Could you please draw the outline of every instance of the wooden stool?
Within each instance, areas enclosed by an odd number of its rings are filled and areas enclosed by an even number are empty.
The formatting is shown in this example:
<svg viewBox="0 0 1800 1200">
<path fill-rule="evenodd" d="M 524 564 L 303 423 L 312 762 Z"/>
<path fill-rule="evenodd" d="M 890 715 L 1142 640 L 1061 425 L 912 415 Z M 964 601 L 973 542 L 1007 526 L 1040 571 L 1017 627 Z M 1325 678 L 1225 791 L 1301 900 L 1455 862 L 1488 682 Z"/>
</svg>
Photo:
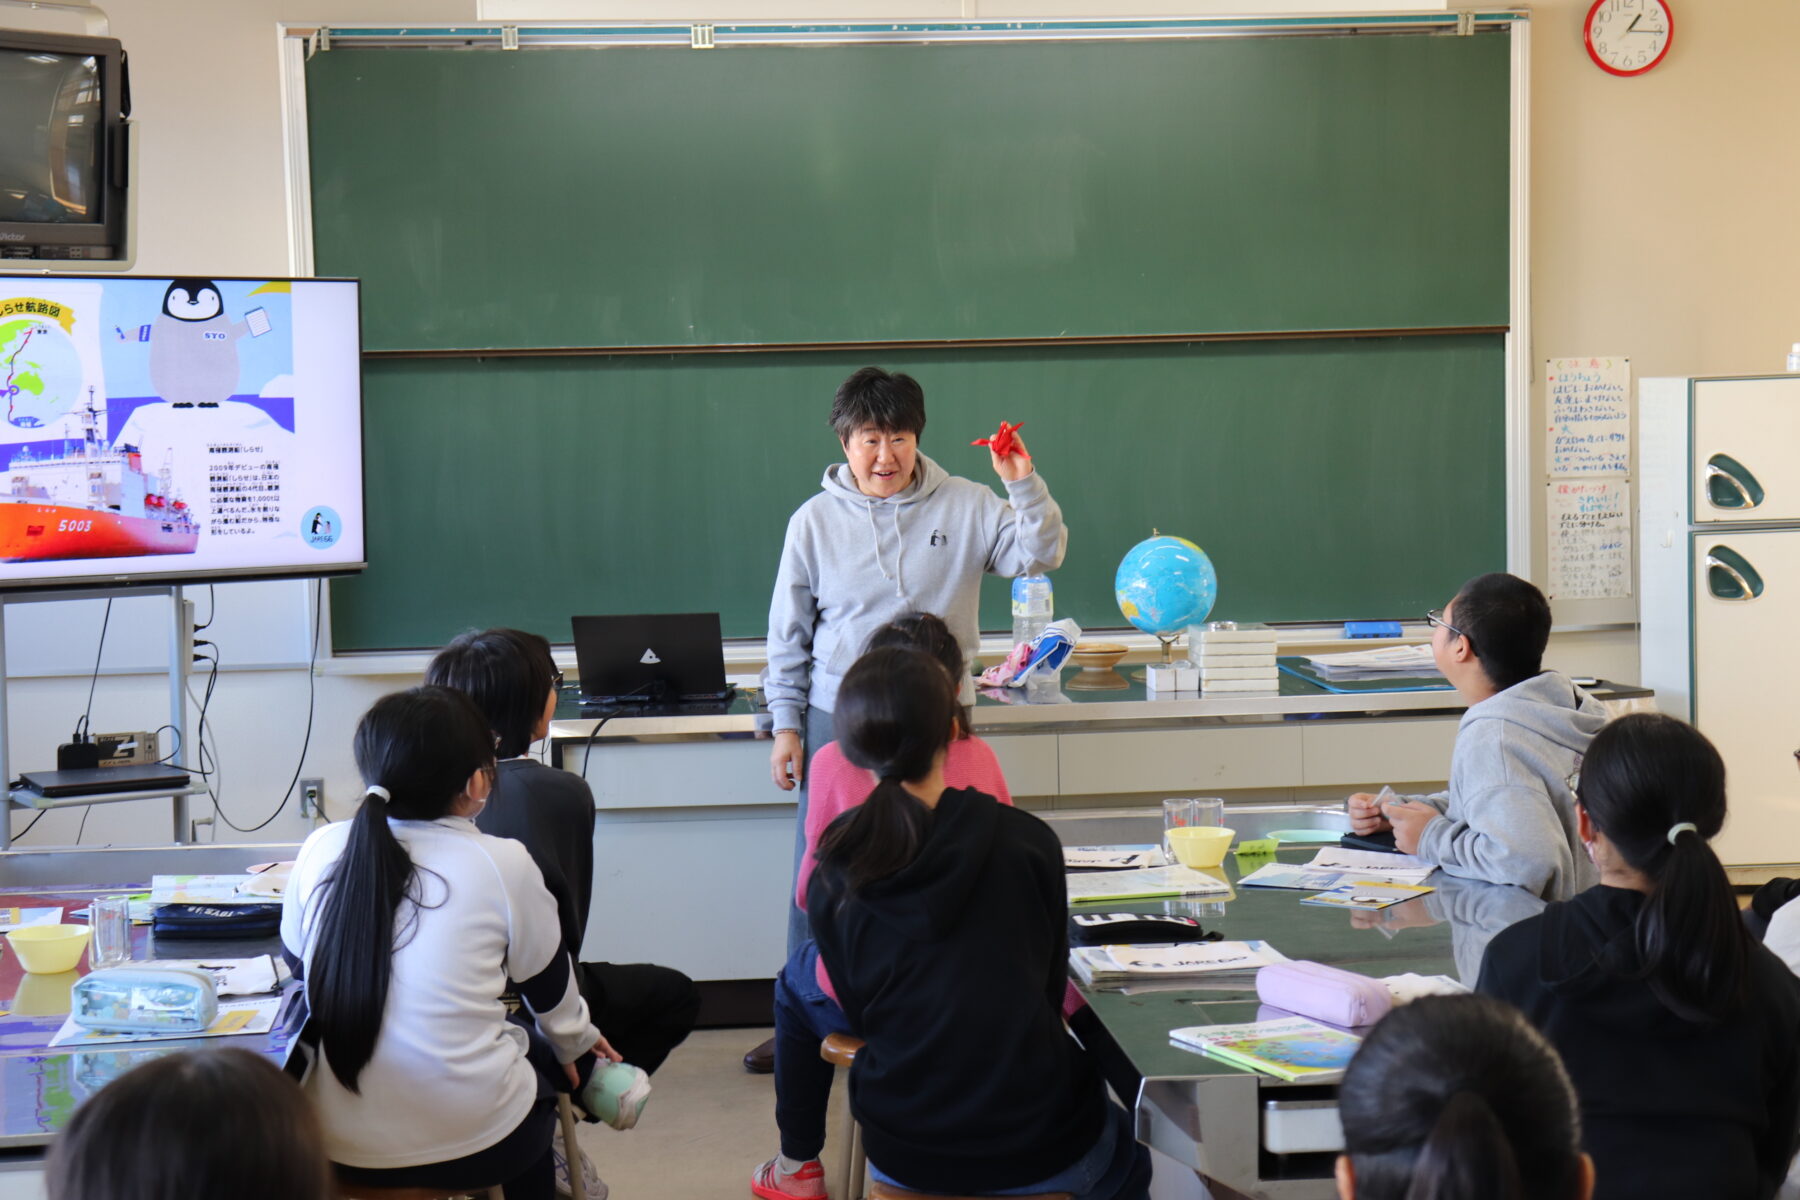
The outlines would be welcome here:
<svg viewBox="0 0 1800 1200">
<path fill-rule="evenodd" d="M 838 1185 L 830 1191 L 836 1200 L 862 1200 L 866 1175 L 866 1160 L 859 1126 L 851 1109 L 848 1079 L 839 1079 L 837 1088 L 844 1111 L 847 1145 Z M 850 1035 L 833 1033 L 821 1043 L 821 1057 L 835 1067 L 847 1071 L 865 1042 Z"/>
<path fill-rule="evenodd" d="M 470 1196 L 480 1200 L 505 1200 L 501 1186 L 484 1189 L 444 1189 L 409 1187 L 387 1188 L 344 1184 L 340 1181 L 337 1192 L 343 1200 L 453 1200 L 458 1197 Z M 568 1095 L 558 1095 L 557 1108 L 569 1170 L 572 1200 L 587 1200 L 576 1138 L 576 1122 L 572 1103 Z"/>
<path fill-rule="evenodd" d="M 871 1181 L 867 1200 L 1072 1200 L 1072 1194 L 1066 1192 L 1044 1193 L 1025 1195 L 1010 1195 L 1006 1197 L 967 1197 L 914 1191 L 878 1181 Z"/>
</svg>

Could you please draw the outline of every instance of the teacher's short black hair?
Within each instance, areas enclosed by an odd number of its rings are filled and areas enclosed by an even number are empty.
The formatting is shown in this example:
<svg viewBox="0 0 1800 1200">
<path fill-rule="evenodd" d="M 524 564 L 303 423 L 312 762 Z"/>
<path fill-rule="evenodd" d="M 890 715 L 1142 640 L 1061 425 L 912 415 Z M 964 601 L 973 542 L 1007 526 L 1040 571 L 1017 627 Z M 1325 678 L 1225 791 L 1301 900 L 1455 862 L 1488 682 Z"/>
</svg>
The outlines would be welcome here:
<svg viewBox="0 0 1800 1200">
<path fill-rule="evenodd" d="M 555 681 L 555 668 L 548 641 L 538 634 L 514 629 L 498 628 L 464 633 L 440 650 L 427 667 L 426 683 L 460 690 L 472 699 L 497 737 L 496 756 L 509 759 L 526 753 Z"/>
<path fill-rule="evenodd" d="M 1450 623 L 1469 638 L 1474 652 L 1491 684 L 1502 691 L 1539 674 L 1551 627 L 1551 612 L 1544 594 L 1530 582 L 1506 573 L 1489 573 L 1468 581 L 1456 597 Z"/>
<path fill-rule="evenodd" d="M 830 415 L 830 422 L 840 442 L 845 442 L 860 429 L 871 427 L 884 432 L 922 435 L 926 420 L 923 389 L 912 377 L 871 366 L 857 370 L 837 389 Z"/>
</svg>

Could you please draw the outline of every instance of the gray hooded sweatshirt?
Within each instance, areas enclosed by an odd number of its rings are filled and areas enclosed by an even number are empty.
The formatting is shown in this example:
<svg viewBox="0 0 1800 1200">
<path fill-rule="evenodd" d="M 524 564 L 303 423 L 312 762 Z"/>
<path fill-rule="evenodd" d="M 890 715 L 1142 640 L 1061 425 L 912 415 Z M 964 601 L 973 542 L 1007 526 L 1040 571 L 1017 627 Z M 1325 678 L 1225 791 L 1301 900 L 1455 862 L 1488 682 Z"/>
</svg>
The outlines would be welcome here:
<svg viewBox="0 0 1800 1200">
<path fill-rule="evenodd" d="M 1578 838 L 1574 796 L 1570 783 L 1590 742 L 1608 719 L 1603 707 L 1559 672 L 1545 671 L 1470 707 L 1461 720 L 1454 748 L 1448 792 L 1420 798 L 1446 815 L 1425 825 L 1417 854 L 1452 875 L 1521 887 L 1548 900 L 1564 900 L 1598 882 L 1598 874 Z"/>
<path fill-rule="evenodd" d="M 950 475 L 927 456 L 919 454 L 913 483 L 897 495 L 883 500 L 861 494 L 847 463 L 833 464 L 823 473 L 822 492 L 799 507 L 788 523 L 770 611 L 765 693 L 775 729 L 800 729 L 806 706 L 832 711 L 839 683 L 876 628 L 910 611 L 926 611 L 942 617 L 970 659 L 979 648 L 979 588 L 984 572 L 1009 577 L 1056 569 L 1063 561 L 1067 537 L 1060 510 L 1038 472 L 1008 484 L 1005 501 L 983 484 Z M 972 685 L 964 679 L 965 700 L 972 700 Z"/>
</svg>

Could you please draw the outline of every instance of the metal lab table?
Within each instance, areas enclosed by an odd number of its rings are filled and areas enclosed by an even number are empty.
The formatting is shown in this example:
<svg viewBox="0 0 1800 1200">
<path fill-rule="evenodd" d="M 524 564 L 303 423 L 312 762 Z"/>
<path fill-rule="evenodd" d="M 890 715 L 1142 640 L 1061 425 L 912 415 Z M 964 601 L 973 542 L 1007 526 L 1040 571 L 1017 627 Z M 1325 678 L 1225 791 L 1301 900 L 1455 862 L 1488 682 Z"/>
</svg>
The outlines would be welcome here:
<svg viewBox="0 0 1800 1200">
<path fill-rule="evenodd" d="M 1271 1200 L 1332 1200 L 1336 1194 L 1332 1173 L 1336 1153 L 1278 1155 L 1266 1150 L 1263 1134 L 1264 1105 L 1273 1100 L 1335 1101 L 1336 1085 L 1295 1085 L 1251 1072 L 1173 1045 L 1168 1032 L 1186 1026 L 1245 1022 L 1290 1014 L 1259 1006 L 1252 983 L 1223 986 L 1129 988 L 1083 987 L 1103 1030 L 1091 1039 L 1113 1090 L 1134 1109 L 1139 1139 L 1199 1173 L 1219 1200 L 1240 1196 Z M 1472 987 L 1487 940 L 1501 928 L 1541 910 L 1544 902 L 1519 889 L 1454 879 L 1437 872 L 1427 882 L 1438 891 L 1373 914 L 1302 905 L 1303 891 L 1235 888 L 1235 897 L 1200 918 L 1208 929 L 1218 929 L 1229 939 L 1263 939 L 1291 959 L 1323 962 L 1375 978 L 1403 973 L 1452 975 Z M 1281 861 L 1306 862 L 1317 847 L 1282 849 Z M 1162 902 L 1172 911 L 1201 911 L 1199 900 Z M 1225 868 L 1234 886 L 1239 874 L 1234 856 L 1228 856 Z M 1099 907 L 1142 908 L 1142 903 Z"/>
<path fill-rule="evenodd" d="M 663 962 L 701 981 L 770 980 L 785 959 L 785 924 L 793 862 L 794 794 L 776 789 L 768 778 L 768 713 L 741 694 L 729 704 L 602 710 L 562 704 L 550 728 L 551 762 L 586 777 L 596 795 L 595 886 L 584 960 Z M 1261 793 L 1257 801 L 1290 799 L 1303 790 L 1336 797 L 1378 783 L 1430 785 L 1445 778 L 1462 703 L 1454 691 L 1333 694 L 1285 675 L 1279 693 L 1267 695 L 1147 697 L 1140 682 L 1118 691 L 1060 690 L 1037 700 L 1018 692 L 978 698 L 973 723 L 997 754 L 1015 798 L 1050 822 L 1066 842 L 1093 841 L 1091 815 L 1125 816 L 1118 806 L 1154 804 L 1156 796 Z M 1612 703 L 1648 703 L 1649 691 L 1604 684 L 1594 692 Z"/>
</svg>

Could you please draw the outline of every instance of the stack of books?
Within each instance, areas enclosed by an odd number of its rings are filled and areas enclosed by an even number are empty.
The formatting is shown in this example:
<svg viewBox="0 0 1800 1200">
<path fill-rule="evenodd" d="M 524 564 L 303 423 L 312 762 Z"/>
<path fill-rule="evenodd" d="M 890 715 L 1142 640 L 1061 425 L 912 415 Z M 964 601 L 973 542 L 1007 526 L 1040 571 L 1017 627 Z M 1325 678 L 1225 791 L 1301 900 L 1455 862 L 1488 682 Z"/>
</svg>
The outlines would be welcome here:
<svg viewBox="0 0 1800 1200">
<path fill-rule="evenodd" d="M 1201 692 L 1215 694 L 1274 691 L 1278 689 L 1277 632 L 1266 624 L 1238 624 L 1216 622 L 1190 628 L 1190 659 L 1199 670 Z"/>
</svg>

